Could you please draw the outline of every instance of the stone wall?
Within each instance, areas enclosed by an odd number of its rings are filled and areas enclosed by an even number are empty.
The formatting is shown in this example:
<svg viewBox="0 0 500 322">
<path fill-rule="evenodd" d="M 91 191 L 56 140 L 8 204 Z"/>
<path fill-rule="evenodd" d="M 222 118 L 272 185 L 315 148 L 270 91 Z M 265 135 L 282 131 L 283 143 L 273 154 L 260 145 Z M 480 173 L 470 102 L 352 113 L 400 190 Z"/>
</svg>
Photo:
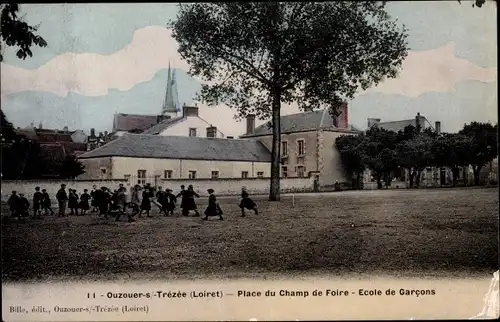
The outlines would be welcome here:
<svg viewBox="0 0 500 322">
<path fill-rule="evenodd" d="M 241 179 L 200 179 L 194 180 L 182 179 L 158 180 L 157 185 L 165 188 L 169 188 L 177 192 L 181 185 L 193 185 L 194 189 L 202 196 L 208 195 L 206 191 L 209 188 L 214 189 L 217 195 L 221 196 L 236 195 L 240 195 L 242 186 L 245 186 L 250 194 L 267 194 L 269 190 L 270 178 L 257 178 Z M 77 180 L 44 180 L 22 181 L 3 181 L 1 188 L 2 201 L 6 201 L 13 190 L 24 194 L 31 201 L 36 186 L 46 190 L 55 202 L 55 195 L 61 184 L 66 184 L 67 188 L 76 189 L 80 195 L 84 189 L 91 190 L 94 184 L 99 187 L 104 186 L 114 190 L 120 183 L 128 187 L 135 184 L 125 179 L 121 180 L 95 180 L 91 181 Z M 312 191 L 313 187 L 313 178 L 282 178 L 280 181 L 280 187 L 282 192 L 305 192 Z"/>
<path fill-rule="evenodd" d="M 390 187 L 387 188 L 392 189 L 403 189 L 407 188 L 407 183 L 402 181 L 392 181 Z M 378 189 L 377 184 L 377 182 L 364 182 L 363 185 L 363 190 L 374 190 Z M 383 189 L 385 189 L 386 188 L 384 182 L 383 185 Z"/>
</svg>

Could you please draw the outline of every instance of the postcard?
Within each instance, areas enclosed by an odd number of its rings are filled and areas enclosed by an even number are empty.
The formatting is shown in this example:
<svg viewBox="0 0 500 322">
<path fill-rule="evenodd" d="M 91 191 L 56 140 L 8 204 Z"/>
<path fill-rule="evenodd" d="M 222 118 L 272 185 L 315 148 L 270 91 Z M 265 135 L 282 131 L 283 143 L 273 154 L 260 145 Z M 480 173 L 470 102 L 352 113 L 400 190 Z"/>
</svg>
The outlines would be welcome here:
<svg viewBox="0 0 500 322">
<path fill-rule="evenodd" d="M 2 312 L 4 321 L 223 321 L 461 319 L 495 319 L 499 317 L 498 124 L 496 2 L 470 1 L 164 3 L 1 4 L 1 148 Z"/>
</svg>

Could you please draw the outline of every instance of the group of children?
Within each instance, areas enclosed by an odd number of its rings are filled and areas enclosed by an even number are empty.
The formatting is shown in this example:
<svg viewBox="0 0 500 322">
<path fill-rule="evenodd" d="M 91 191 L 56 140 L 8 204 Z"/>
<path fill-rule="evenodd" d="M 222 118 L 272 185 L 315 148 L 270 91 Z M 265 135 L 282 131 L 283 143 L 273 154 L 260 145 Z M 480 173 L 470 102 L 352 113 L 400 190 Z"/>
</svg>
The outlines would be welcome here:
<svg viewBox="0 0 500 322">
<path fill-rule="evenodd" d="M 119 222 L 121 215 L 127 215 L 129 222 L 133 222 L 137 214 L 140 218 L 145 211 L 147 217 L 151 217 L 150 213 L 153 202 L 165 216 L 173 215 L 176 207 L 177 199 L 181 197 L 182 216 L 189 216 L 190 211 L 194 211 L 196 217 L 200 217 L 195 200 L 199 196 L 190 184 L 187 189 L 181 184 L 181 190 L 177 195 L 173 194 L 171 189 L 159 187 L 156 193 L 154 188 L 149 184 L 143 186 L 137 185 L 131 188 L 131 192 L 127 195 L 127 190 L 121 183 L 118 189 L 113 192 L 106 187 L 97 188 L 94 184 L 93 189 L 89 194 L 86 188 L 80 196 L 75 189 L 69 189 L 66 194 L 66 185 L 62 184 L 56 195 L 59 208 L 58 216 L 66 216 L 66 207 L 70 209 L 70 215 L 85 215 L 88 211 L 97 212 L 99 216 L 104 215 L 106 219 L 111 213 Z M 36 186 L 33 198 L 33 217 L 40 217 L 43 209 L 45 216 L 49 211 L 53 214 L 50 197 L 46 190 Z M 14 190 L 8 201 L 12 217 L 25 217 L 29 216 L 30 203 L 22 193 L 18 195 Z M 216 216 L 223 221 L 223 212 L 218 202 L 213 189 L 208 189 L 208 203 L 203 220 Z M 253 210 L 255 214 L 259 214 L 256 203 L 250 198 L 246 189 L 242 188 L 240 206 L 243 218 L 245 214 L 245 209 Z"/>
<path fill-rule="evenodd" d="M 29 216 L 30 203 L 23 193 L 17 194 L 17 191 L 12 191 L 12 193 L 8 200 L 8 204 L 12 217 L 20 218 Z M 40 188 L 36 186 L 35 191 L 33 198 L 33 207 L 34 217 L 41 217 L 43 209 L 45 216 L 50 211 L 52 215 L 54 212 L 51 208 L 51 202 L 50 197 L 45 189 L 40 190 Z"/>
</svg>

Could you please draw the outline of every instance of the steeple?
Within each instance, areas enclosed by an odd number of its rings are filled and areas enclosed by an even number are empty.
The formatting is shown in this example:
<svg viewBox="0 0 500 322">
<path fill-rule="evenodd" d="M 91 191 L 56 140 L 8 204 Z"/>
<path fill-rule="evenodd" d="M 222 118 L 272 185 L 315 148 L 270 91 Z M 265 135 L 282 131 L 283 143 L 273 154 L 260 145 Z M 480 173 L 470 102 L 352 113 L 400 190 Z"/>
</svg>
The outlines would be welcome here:
<svg viewBox="0 0 500 322">
<path fill-rule="evenodd" d="M 169 63 L 167 84 L 165 98 L 163 105 L 162 111 L 162 115 L 167 115 L 173 118 L 177 117 L 177 113 L 176 106 L 174 99 L 175 74 L 172 74 L 171 68 L 170 65 L 170 61 Z"/>
</svg>

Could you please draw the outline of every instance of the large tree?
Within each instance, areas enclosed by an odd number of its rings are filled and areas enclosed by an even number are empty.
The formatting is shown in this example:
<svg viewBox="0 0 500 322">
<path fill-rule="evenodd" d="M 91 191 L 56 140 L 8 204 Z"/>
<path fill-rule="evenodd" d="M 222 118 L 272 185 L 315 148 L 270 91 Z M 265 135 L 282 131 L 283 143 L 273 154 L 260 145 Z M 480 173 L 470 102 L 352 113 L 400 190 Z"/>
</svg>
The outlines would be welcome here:
<svg viewBox="0 0 500 322">
<path fill-rule="evenodd" d="M 336 139 L 335 146 L 338 150 L 340 154 L 340 159 L 343 167 L 348 177 L 352 179 L 352 189 L 360 189 L 363 174 L 366 168 L 364 145 L 363 143 L 366 138 L 363 133 L 358 135 L 341 135 Z"/>
<path fill-rule="evenodd" d="M 249 2 L 181 4 L 176 21 L 172 22 L 173 36 L 179 44 L 178 52 L 190 64 L 190 74 L 211 82 L 202 87 L 200 98 L 210 105 L 224 103 L 238 111 L 234 118 L 241 118 L 251 113 L 262 119 L 270 118 L 273 132 L 270 193 L 270 201 L 279 200 L 280 134 L 280 120 L 281 104 L 296 102 L 302 110 L 306 107 L 320 108 L 326 107 L 335 115 L 340 103 L 353 97 L 357 90 L 369 88 L 387 77 L 395 77 L 407 54 L 406 29 L 398 26 L 384 10 L 385 2 L 374 1 L 336 2 Z"/>
<path fill-rule="evenodd" d="M 469 162 L 473 169 L 474 177 L 474 184 L 479 185 L 479 177 L 481 169 L 489 162 L 498 157 L 498 125 L 493 125 L 489 123 L 471 122 L 470 124 L 466 124 L 463 129 L 458 132 L 470 138 L 472 143 L 469 147 Z"/>
<path fill-rule="evenodd" d="M 426 133 L 419 133 L 411 138 L 398 143 L 396 149 L 398 157 L 398 164 L 405 169 L 406 169 L 409 175 L 409 187 L 419 186 L 422 172 L 426 167 L 433 165 L 434 159 L 432 152 L 432 148 L 435 139 Z"/>
<path fill-rule="evenodd" d="M 73 155 L 68 155 L 62 162 L 59 169 L 59 174 L 62 178 L 69 179 L 73 179 L 79 176 L 80 175 L 85 173 L 85 166 Z"/>
<path fill-rule="evenodd" d="M 1 39 L 0 44 L 0 62 L 3 61 L 3 57 L 2 52 L 4 44 L 14 47 L 18 47 L 16 54 L 18 58 L 25 59 L 29 56 L 32 57 L 31 47 L 35 45 L 42 47 L 48 46 L 46 42 L 41 36 L 36 33 L 38 28 L 35 26 L 31 26 L 21 19 L 18 15 L 19 5 L 15 3 L 0 4 L 0 35 Z"/>
<path fill-rule="evenodd" d="M 382 182 L 388 183 L 391 181 L 394 171 L 398 168 L 397 157 L 395 150 L 398 137 L 395 132 L 381 128 L 374 127 L 366 132 L 366 139 L 363 143 L 363 148 L 365 155 L 365 164 L 371 171 L 371 173 L 377 182 L 378 189 L 382 188 Z"/>
<path fill-rule="evenodd" d="M 471 138 L 467 137 L 466 135 L 454 133 L 445 133 L 435 139 L 432 148 L 433 165 L 440 167 L 449 167 L 452 171 L 452 183 L 454 187 L 457 183 L 460 167 L 469 165 L 470 150 L 469 150 L 473 143 Z M 466 184 L 465 178 L 464 181 Z"/>
</svg>

